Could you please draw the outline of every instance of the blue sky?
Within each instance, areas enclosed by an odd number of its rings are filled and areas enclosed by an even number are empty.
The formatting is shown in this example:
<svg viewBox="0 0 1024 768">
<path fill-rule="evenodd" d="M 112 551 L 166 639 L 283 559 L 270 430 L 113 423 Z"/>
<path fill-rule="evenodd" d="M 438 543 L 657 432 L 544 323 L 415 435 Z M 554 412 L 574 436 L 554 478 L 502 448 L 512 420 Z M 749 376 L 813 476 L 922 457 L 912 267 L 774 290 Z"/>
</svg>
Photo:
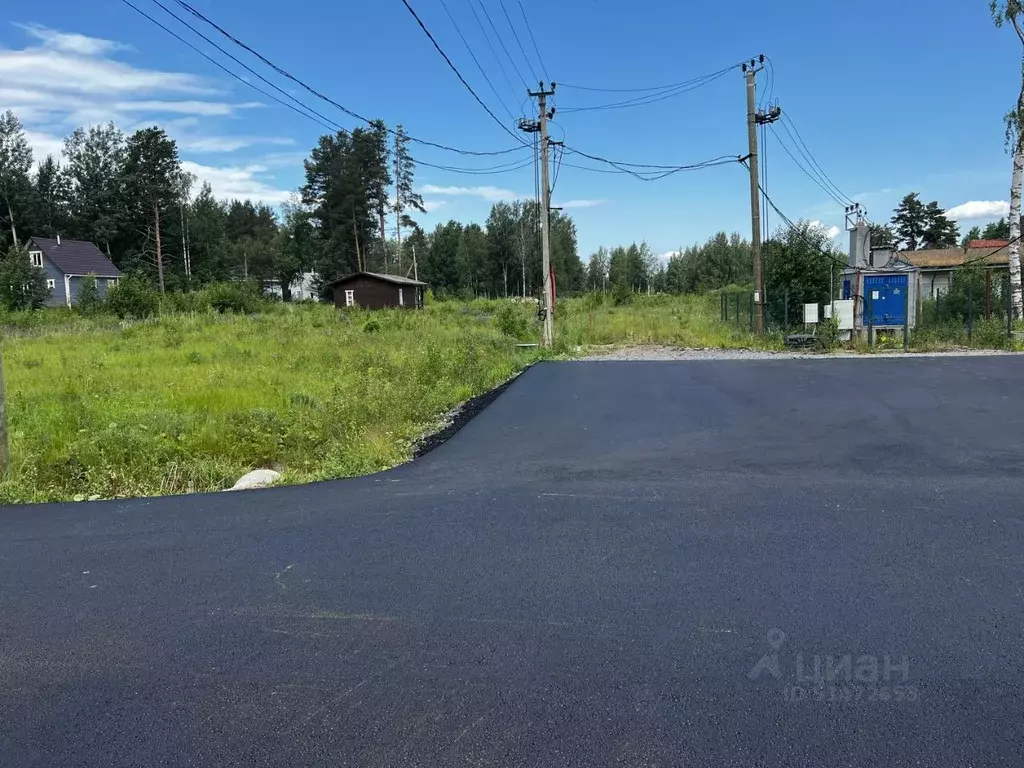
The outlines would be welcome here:
<svg viewBox="0 0 1024 768">
<path fill-rule="evenodd" d="M 522 0 L 549 78 L 568 84 L 613 88 L 657 86 L 703 75 L 763 52 L 774 64 L 774 87 L 766 71 L 759 81 L 787 113 L 813 154 L 843 194 L 863 203 L 874 220 L 887 220 L 898 199 L 911 190 L 956 212 L 963 231 L 1005 210 L 1011 165 L 1003 144 L 1002 117 L 1019 89 L 1019 43 L 1010 29 L 995 30 L 983 0 L 937 0 L 923 14 L 910 4 L 865 0 L 853 5 L 806 0 L 751 4 L 742 6 L 710 1 Z M 302 161 L 324 129 L 231 78 L 118 0 L 53 0 L 39 4 L 20 4 L 0 31 L 0 109 L 14 108 L 27 126 L 38 157 L 60 149 L 60 139 L 76 126 L 113 120 L 125 130 L 158 123 L 177 139 L 187 167 L 225 196 L 248 196 L 279 204 L 302 183 Z M 515 145 L 461 86 L 399 0 L 228 3 L 192 0 L 194 6 L 276 63 L 358 113 L 404 125 L 411 135 L 481 152 Z M 627 177 L 562 167 L 552 202 L 567 206 L 576 223 L 583 258 L 599 246 L 647 240 L 658 254 L 701 240 L 721 229 L 749 234 L 749 188 L 744 169 L 730 164 L 648 183 Z M 745 96 L 742 76 L 737 70 L 687 94 L 633 109 L 556 114 L 553 136 L 584 152 L 626 162 L 685 165 L 721 155 L 746 155 Z M 497 0 L 444 0 L 499 95 L 486 84 L 439 0 L 409 0 L 487 105 L 507 124 L 531 107 L 518 75 L 495 40 L 493 56 L 477 21 L 484 3 L 525 80 L 533 80 Z M 431 210 L 420 221 L 427 229 L 441 220 L 484 221 L 493 200 L 533 195 L 532 169 L 491 176 L 468 176 L 422 167 L 416 177 Z M 787 216 L 819 221 L 827 228 L 843 225 L 843 210 L 797 168 L 771 135 L 766 149 L 769 193 Z M 297 97 L 348 128 L 358 124 L 217 38 L 227 48 Z M 560 87 L 554 104 L 560 110 L 629 98 L 631 94 L 595 93 Z M 461 166 L 491 166 L 521 155 L 474 159 L 416 147 L 420 161 Z M 234 70 L 235 64 L 166 15 L 152 0 L 132 1 Z M 540 69 L 515 0 L 503 0 L 535 70 Z"/>
</svg>

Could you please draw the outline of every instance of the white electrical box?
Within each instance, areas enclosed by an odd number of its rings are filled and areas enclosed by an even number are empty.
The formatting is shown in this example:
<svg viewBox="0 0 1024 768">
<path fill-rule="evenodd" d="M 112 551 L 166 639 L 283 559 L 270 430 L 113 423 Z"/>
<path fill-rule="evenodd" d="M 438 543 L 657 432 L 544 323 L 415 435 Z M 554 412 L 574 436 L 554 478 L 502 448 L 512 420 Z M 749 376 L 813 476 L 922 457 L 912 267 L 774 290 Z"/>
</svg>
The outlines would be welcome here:
<svg viewBox="0 0 1024 768">
<path fill-rule="evenodd" d="M 825 320 L 832 319 L 833 309 L 831 304 L 827 304 L 823 306 L 824 318 Z"/>
<path fill-rule="evenodd" d="M 819 321 L 819 305 L 816 303 L 808 303 L 804 305 L 804 324 L 817 324 Z"/>
<path fill-rule="evenodd" d="M 844 331 L 852 331 L 854 327 L 854 306 L 855 300 L 849 299 L 847 300 L 838 300 L 834 302 L 835 313 L 838 323 L 839 330 Z"/>
</svg>

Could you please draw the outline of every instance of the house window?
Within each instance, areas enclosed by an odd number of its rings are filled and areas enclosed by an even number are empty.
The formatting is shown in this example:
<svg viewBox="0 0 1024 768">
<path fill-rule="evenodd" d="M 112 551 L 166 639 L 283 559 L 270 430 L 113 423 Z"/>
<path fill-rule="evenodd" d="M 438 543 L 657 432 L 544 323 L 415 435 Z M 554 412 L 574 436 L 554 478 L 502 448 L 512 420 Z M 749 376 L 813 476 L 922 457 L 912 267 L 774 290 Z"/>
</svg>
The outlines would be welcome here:
<svg viewBox="0 0 1024 768">
<path fill-rule="evenodd" d="M 42 268 L 43 264 L 43 256 L 41 251 L 31 251 L 30 256 L 31 262 L 33 266 Z"/>
<path fill-rule="evenodd" d="M 46 281 L 46 285 L 47 289 L 51 291 L 55 289 L 55 279 L 47 279 Z"/>
<path fill-rule="evenodd" d="M 400 287 L 398 291 L 399 295 L 399 304 L 400 308 L 405 306 L 404 297 L 404 290 Z"/>
<path fill-rule="evenodd" d="M 355 305 L 354 290 L 350 289 L 345 291 L 345 307 L 351 307 Z"/>
<path fill-rule="evenodd" d="M 118 283 L 118 278 L 111 278 L 107 280 L 107 286 L 108 290 L 114 288 Z"/>
</svg>

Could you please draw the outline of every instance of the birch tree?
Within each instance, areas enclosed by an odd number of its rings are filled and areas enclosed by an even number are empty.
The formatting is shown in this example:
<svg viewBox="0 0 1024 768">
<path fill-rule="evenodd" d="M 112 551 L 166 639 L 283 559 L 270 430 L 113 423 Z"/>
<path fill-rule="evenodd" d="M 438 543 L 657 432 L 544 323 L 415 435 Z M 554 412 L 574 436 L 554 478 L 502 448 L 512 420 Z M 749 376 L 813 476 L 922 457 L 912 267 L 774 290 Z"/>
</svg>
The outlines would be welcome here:
<svg viewBox="0 0 1024 768">
<path fill-rule="evenodd" d="M 1024 31 L 1022 27 L 1022 0 L 990 0 L 990 9 L 995 25 L 1000 28 L 1006 25 L 1012 26 L 1022 45 L 1021 72 L 1021 87 L 1015 107 L 1005 116 L 1007 149 L 1013 154 L 1013 166 L 1010 195 L 1009 225 L 1010 231 L 1010 243 L 1008 251 L 1013 310 L 1014 318 L 1020 318 L 1024 309 L 1024 296 L 1022 292 L 1020 254 L 1020 227 L 1022 182 L 1024 178 L 1024 106 Z"/>
</svg>

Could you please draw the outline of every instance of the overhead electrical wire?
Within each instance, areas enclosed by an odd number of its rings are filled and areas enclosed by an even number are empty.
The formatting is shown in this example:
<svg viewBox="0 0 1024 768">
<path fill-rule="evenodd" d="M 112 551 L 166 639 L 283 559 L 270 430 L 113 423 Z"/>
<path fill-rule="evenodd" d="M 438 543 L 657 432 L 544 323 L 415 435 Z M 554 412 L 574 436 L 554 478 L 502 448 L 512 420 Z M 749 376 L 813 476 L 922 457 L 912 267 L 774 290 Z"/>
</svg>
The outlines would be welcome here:
<svg viewBox="0 0 1024 768">
<path fill-rule="evenodd" d="M 547 80 L 550 80 L 547 69 L 537 43 L 525 9 L 521 0 L 517 0 L 528 33 L 534 50 L 540 63 L 541 71 Z"/>
<path fill-rule="evenodd" d="M 498 32 L 497 28 L 483 0 L 476 0 L 477 4 L 483 12 L 493 33 L 496 38 L 506 57 L 525 88 L 529 91 L 529 86 L 526 80 L 518 66 L 510 54 L 501 36 Z M 504 73 L 504 68 L 499 59 L 499 65 Z M 468 0 L 472 9 L 474 0 Z M 495 53 L 495 58 L 498 59 L 497 55 L 491 46 L 492 53 Z M 486 31 L 484 32 L 485 38 L 487 37 Z M 508 83 L 512 87 L 511 82 Z"/>
<path fill-rule="evenodd" d="M 818 172 L 824 180 L 838 195 L 852 205 L 856 202 L 844 194 L 825 172 L 821 166 L 810 152 L 791 117 L 786 112 L 782 112 L 782 123 L 784 128 L 789 132 L 790 126 L 795 134 L 795 140 L 797 143 L 797 147 Z"/>
<path fill-rule="evenodd" d="M 659 91 L 621 101 L 581 107 L 564 107 L 559 110 L 563 113 L 574 113 L 590 111 L 599 111 L 629 108 L 651 104 L 666 100 L 700 88 L 723 77 L 739 65 L 733 65 L 711 73 L 707 74 Z"/>
<path fill-rule="evenodd" d="M 776 131 L 773 123 L 772 128 L 772 132 L 781 147 L 799 169 L 814 183 L 820 188 L 835 202 L 840 206 L 846 207 L 850 204 L 838 195 L 814 173 L 805 166 L 793 153 L 782 139 L 781 135 Z"/>
<path fill-rule="evenodd" d="M 441 5 L 463 43 L 484 79 L 511 120 L 515 122 L 515 117 L 504 101 L 499 93 L 477 57 L 451 12 L 445 0 L 440 0 Z M 511 89 L 511 83 L 509 85 Z"/>
<path fill-rule="evenodd" d="M 295 83 L 318 98 L 332 105 L 346 114 L 367 124 L 372 124 L 372 120 L 348 108 L 313 88 L 303 81 L 277 65 L 218 25 L 184 0 L 175 0 L 176 4 L 188 13 L 211 27 L 234 44 L 250 53 L 283 77 Z M 505 130 L 519 142 L 520 146 L 498 151 L 476 151 L 462 149 L 423 139 L 407 134 L 406 138 L 415 143 L 469 156 L 494 156 L 521 151 L 524 147 L 522 140 L 512 132 Z M 198 35 L 209 41 L 204 35 L 184 20 L 178 20 Z M 386 128 L 388 133 L 395 135 L 395 129 Z M 227 55 L 225 51 L 211 41 L 212 44 Z M 260 79 L 269 83 L 265 78 L 257 74 Z M 494 118 L 504 129 L 505 126 Z M 163 7 L 157 0 L 152 0 Z"/>
<path fill-rule="evenodd" d="M 304 104 L 265 79 L 258 73 L 250 69 L 243 63 L 200 34 L 208 42 L 237 63 L 296 103 L 299 107 L 284 101 L 241 77 L 236 73 L 215 59 L 128 0 L 120 0 L 126 5 L 182 43 L 190 48 L 211 63 L 235 79 L 261 94 L 283 106 L 317 123 L 328 130 L 341 130 L 342 126 Z M 189 28 L 195 30 L 176 16 L 162 4 L 156 3 L 170 15 Z"/>
<path fill-rule="evenodd" d="M 534 162 L 532 158 L 513 162 L 508 164 L 484 168 L 469 168 L 430 163 L 416 160 L 416 164 L 445 171 L 467 175 L 496 175 L 516 171 L 528 167 Z"/>
<path fill-rule="evenodd" d="M 513 23 L 505 5 L 505 0 L 499 0 L 500 6 L 504 16 L 513 34 L 514 38 L 525 61 L 535 81 L 541 80 L 537 75 L 532 62 L 528 56 L 514 24 Z"/>
<path fill-rule="evenodd" d="M 463 85 L 491 118 L 497 124 L 516 141 L 525 146 L 529 146 L 525 141 L 501 122 L 477 94 L 435 39 L 422 20 L 407 0 L 400 0 L 404 5 L 441 56 Z"/>
</svg>

